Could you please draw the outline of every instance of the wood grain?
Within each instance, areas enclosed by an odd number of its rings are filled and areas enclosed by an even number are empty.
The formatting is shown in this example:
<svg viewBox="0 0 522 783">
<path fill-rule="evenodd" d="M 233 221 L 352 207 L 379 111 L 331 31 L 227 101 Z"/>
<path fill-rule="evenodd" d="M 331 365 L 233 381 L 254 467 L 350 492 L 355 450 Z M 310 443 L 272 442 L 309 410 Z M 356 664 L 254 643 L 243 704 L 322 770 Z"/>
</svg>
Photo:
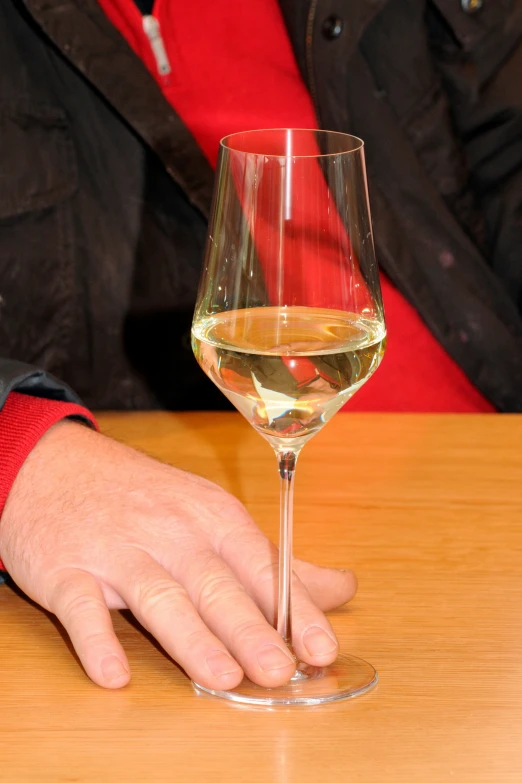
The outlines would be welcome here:
<svg viewBox="0 0 522 783">
<path fill-rule="evenodd" d="M 371 661 L 381 673 L 378 689 L 352 702 L 307 710 L 256 711 L 196 696 L 185 677 L 127 617 L 115 612 L 114 621 L 133 668 L 132 684 L 120 692 L 103 691 L 86 679 L 55 622 L 8 587 L 0 587 L 0 780 L 4 783 L 80 781 L 170 781 L 327 782 L 484 781 L 502 783 L 522 781 L 522 416 L 340 415 L 302 452 L 296 486 L 296 554 L 334 566 L 355 568 L 361 585 L 353 604 L 331 616 L 345 649 Z M 211 478 L 240 496 L 261 526 L 274 538 L 277 526 L 277 480 L 274 459 L 267 444 L 236 414 L 125 414 L 100 416 L 105 432 L 172 463 Z"/>
</svg>

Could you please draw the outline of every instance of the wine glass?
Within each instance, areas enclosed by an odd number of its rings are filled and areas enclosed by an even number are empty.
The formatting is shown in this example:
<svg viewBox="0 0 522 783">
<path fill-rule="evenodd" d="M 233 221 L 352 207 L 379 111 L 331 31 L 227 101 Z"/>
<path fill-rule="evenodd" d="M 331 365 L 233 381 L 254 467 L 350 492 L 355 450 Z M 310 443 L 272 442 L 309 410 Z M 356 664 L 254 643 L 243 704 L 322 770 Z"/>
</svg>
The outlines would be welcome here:
<svg viewBox="0 0 522 783">
<path fill-rule="evenodd" d="M 376 370 L 383 356 L 386 334 L 377 264 L 375 260 L 362 140 L 336 132 L 276 128 L 234 134 L 222 139 L 204 267 L 192 325 L 192 350 L 205 373 L 273 448 L 277 456 L 281 485 L 280 547 L 277 630 L 291 649 L 291 616 L 293 490 L 296 462 L 303 445 L 319 431 Z M 288 684 L 269 690 L 246 679 L 233 691 L 212 691 L 193 682 L 195 689 L 241 703 L 266 705 L 323 704 L 362 694 L 378 682 L 374 667 L 360 659 L 343 654 L 329 667 L 314 667 L 296 660 L 296 672 Z"/>
</svg>

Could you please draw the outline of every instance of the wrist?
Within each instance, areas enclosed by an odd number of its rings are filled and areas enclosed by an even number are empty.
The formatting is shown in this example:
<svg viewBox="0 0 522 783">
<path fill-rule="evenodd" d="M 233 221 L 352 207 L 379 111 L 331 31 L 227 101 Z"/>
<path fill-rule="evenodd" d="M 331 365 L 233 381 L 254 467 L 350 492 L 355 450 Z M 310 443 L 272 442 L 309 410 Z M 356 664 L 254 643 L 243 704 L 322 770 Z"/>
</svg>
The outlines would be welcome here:
<svg viewBox="0 0 522 783">
<path fill-rule="evenodd" d="M 5 530 L 6 505 L 12 506 L 11 500 L 17 479 L 28 459 L 36 449 L 44 449 L 57 438 L 62 442 L 70 436 L 71 428 L 84 429 L 85 424 L 96 427 L 95 419 L 89 411 L 79 405 L 50 400 L 12 392 L 8 397 L 0 413 L 0 451 L 2 462 L 0 469 L 0 561 L 2 557 L 2 541 Z M 49 472 L 52 462 L 48 459 L 45 468 Z"/>
<path fill-rule="evenodd" d="M 54 474 L 53 467 L 56 463 L 57 455 L 62 454 L 67 447 L 67 442 L 74 438 L 77 432 L 85 428 L 85 424 L 65 418 L 51 425 L 41 436 L 28 453 L 12 483 L 0 515 L 0 523 L 9 517 L 17 516 L 17 510 L 22 499 L 27 496 L 27 489 L 35 479 L 40 481 L 42 476 L 46 476 L 50 482 Z"/>
</svg>

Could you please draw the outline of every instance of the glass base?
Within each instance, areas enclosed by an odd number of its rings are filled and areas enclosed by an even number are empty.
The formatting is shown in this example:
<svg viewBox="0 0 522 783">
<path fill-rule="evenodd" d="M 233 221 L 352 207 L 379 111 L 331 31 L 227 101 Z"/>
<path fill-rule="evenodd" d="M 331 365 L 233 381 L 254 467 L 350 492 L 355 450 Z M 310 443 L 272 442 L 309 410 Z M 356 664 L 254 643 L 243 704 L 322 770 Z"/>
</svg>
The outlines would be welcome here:
<svg viewBox="0 0 522 783">
<path fill-rule="evenodd" d="M 221 691 L 208 689 L 193 682 L 193 687 L 197 691 L 238 703 L 261 706 L 310 706 L 336 702 L 364 694 L 378 683 L 378 675 L 373 666 L 361 659 L 348 655 L 340 655 L 334 663 L 327 667 L 317 668 L 304 663 L 299 663 L 295 674 L 287 684 L 271 689 L 257 685 L 246 678 L 233 690 Z"/>
</svg>

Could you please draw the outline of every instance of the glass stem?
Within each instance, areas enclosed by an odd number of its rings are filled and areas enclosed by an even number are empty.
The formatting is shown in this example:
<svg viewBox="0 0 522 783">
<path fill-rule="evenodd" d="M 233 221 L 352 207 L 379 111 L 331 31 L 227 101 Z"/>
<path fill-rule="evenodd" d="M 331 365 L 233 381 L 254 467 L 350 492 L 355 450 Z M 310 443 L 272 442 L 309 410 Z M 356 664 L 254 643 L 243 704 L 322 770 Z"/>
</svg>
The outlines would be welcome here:
<svg viewBox="0 0 522 783">
<path fill-rule="evenodd" d="M 298 454 L 296 450 L 284 450 L 276 452 L 279 470 L 281 491 L 280 510 L 279 572 L 277 630 L 291 650 L 292 636 L 291 599 L 292 569 L 293 507 L 294 475 Z"/>
</svg>

